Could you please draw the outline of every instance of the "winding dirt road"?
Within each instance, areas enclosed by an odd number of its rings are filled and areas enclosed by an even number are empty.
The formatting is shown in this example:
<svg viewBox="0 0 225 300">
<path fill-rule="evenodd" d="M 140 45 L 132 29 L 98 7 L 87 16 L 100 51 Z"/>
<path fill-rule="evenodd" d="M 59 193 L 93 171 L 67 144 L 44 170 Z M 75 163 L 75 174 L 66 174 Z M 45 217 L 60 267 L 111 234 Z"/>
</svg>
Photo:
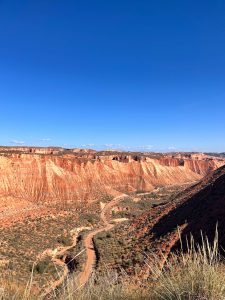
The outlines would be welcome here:
<svg viewBox="0 0 225 300">
<path fill-rule="evenodd" d="M 90 231 L 84 239 L 84 248 L 77 256 L 81 254 L 81 252 L 85 251 L 87 257 L 83 271 L 78 275 L 78 282 L 80 287 L 86 284 L 90 277 L 96 262 L 96 256 L 93 243 L 93 237 L 97 234 L 103 231 L 107 231 L 111 229 L 116 225 L 110 223 L 110 213 L 113 207 L 119 203 L 127 194 L 121 194 L 113 198 L 113 200 L 106 204 L 102 210 L 100 216 L 100 221 L 101 227 Z M 69 270 L 65 262 L 61 258 L 68 250 L 73 248 L 76 245 L 79 232 L 85 229 L 91 229 L 87 227 L 79 227 L 81 228 L 76 228 L 75 233 L 73 236 L 73 243 L 69 246 L 62 247 L 52 256 L 52 260 L 54 264 L 62 267 L 63 271 L 60 277 L 55 281 L 42 293 L 41 298 L 46 299 L 55 290 L 60 286 L 61 286 L 69 274 Z"/>
<path fill-rule="evenodd" d="M 81 287 L 87 283 L 90 277 L 95 266 L 96 260 L 96 254 L 94 249 L 93 240 L 94 236 L 101 232 L 110 230 L 111 229 L 116 225 L 111 223 L 110 222 L 110 213 L 113 207 L 119 203 L 123 198 L 129 196 L 126 194 L 122 194 L 121 192 L 121 194 L 113 198 L 113 200 L 106 204 L 102 210 L 100 216 L 101 223 L 102 225 L 101 227 L 90 232 L 84 239 L 84 248 L 86 251 L 86 256 L 87 256 L 84 268 L 82 272 L 78 275 L 78 282 L 80 286 Z M 140 193 L 137 195 L 140 196 L 150 194 L 153 192 L 157 192 L 161 189 L 159 188 L 155 188 L 154 190 L 150 192 Z"/>
<path fill-rule="evenodd" d="M 80 231 L 82 231 L 86 229 L 90 229 L 87 227 L 79 227 L 81 228 L 76 228 L 73 238 L 72 244 L 68 246 L 62 247 L 53 255 L 52 260 L 52 261 L 55 265 L 56 266 L 60 266 L 63 268 L 63 272 L 62 273 L 56 281 L 55 281 L 42 293 L 41 298 L 43 298 L 44 299 L 54 291 L 60 286 L 63 284 L 69 273 L 69 270 L 66 264 L 62 259 L 61 257 L 69 250 L 75 247 L 76 245 L 78 236 Z M 77 256 L 83 252 L 82 250 L 81 252 L 76 255 L 73 259 Z"/>
<path fill-rule="evenodd" d="M 120 195 L 113 198 L 113 200 L 106 204 L 102 210 L 100 216 L 101 223 L 102 225 L 101 227 L 90 232 L 84 239 L 84 247 L 86 251 L 86 256 L 87 256 L 85 264 L 83 271 L 79 274 L 78 279 L 78 280 L 80 287 L 86 284 L 88 281 L 91 275 L 96 262 L 96 254 L 94 249 L 93 240 L 94 236 L 101 232 L 111 230 L 115 225 L 110 223 L 110 213 L 113 207 L 119 203 L 123 198 L 127 196 L 126 194 L 120 194 Z"/>
</svg>

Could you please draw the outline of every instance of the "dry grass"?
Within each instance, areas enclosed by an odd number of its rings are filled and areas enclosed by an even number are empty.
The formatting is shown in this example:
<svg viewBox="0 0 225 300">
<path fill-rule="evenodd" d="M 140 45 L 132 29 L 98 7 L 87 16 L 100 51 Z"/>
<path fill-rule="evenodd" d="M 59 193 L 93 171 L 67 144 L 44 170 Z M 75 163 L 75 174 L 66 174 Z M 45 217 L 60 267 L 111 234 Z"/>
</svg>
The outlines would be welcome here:
<svg viewBox="0 0 225 300">
<path fill-rule="evenodd" d="M 63 288 L 61 295 L 57 298 L 60 300 L 106 300 L 120 300 L 130 299 L 134 300 L 139 299 L 146 299 L 145 294 L 146 291 L 143 290 L 139 287 L 137 290 L 137 285 L 125 274 L 119 277 L 117 272 L 108 272 L 106 271 L 104 276 L 99 278 L 93 275 L 85 287 L 80 287 L 77 284 L 76 279 L 71 278 Z"/>
<path fill-rule="evenodd" d="M 216 234 L 213 245 L 210 245 L 207 238 L 202 240 L 201 246 L 199 245 L 195 245 L 193 238 L 191 240 L 187 245 L 187 252 L 182 251 L 178 254 L 172 254 L 169 260 L 167 259 L 163 272 L 160 272 L 159 264 L 155 262 L 150 265 L 153 275 L 158 279 L 153 286 L 153 299 L 174 300 L 221 300 L 225 299 L 225 267 L 223 259 L 220 255 L 218 249 L 218 235 Z"/>
<path fill-rule="evenodd" d="M 16 281 L 15 278 L 11 272 L 6 270 L 5 272 L 1 272 L 0 277 L 0 300 L 37 300 L 38 298 L 37 292 L 36 294 L 33 288 L 33 290 L 32 291 L 33 281 L 33 270 L 32 270 L 30 278 L 26 285 L 24 285 L 20 282 Z"/>
</svg>

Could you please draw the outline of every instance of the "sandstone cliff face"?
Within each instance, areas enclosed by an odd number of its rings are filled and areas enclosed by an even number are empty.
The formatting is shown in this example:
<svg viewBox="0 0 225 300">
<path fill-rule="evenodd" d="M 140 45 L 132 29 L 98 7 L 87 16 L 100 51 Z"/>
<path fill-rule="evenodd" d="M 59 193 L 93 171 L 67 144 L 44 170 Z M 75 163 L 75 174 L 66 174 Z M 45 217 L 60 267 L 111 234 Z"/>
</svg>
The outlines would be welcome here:
<svg viewBox="0 0 225 300">
<path fill-rule="evenodd" d="M 162 159 L 152 158 L 148 156 L 118 154 L 118 155 L 99 156 L 93 153 L 81 157 L 69 154 L 61 155 L 36 155 L 27 153 L 16 153 L 0 154 L 0 196 L 3 197 L 9 196 L 15 198 L 35 202 L 51 202 L 51 203 L 67 201 L 81 202 L 86 201 L 92 201 L 107 193 L 111 194 L 115 190 L 127 192 L 138 190 L 151 190 L 158 186 L 174 184 L 181 184 L 198 180 L 205 174 L 225 163 L 221 160 L 196 159 L 181 159 L 166 157 Z"/>
<path fill-rule="evenodd" d="M 206 156 L 201 156 L 194 154 L 196 155 L 192 155 L 189 157 L 180 158 L 168 157 L 164 157 L 159 160 L 162 165 L 177 167 L 180 166 L 184 166 L 184 168 L 191 170 L 195 173 L 204 176 L 208 174 L 212 171 L 218 168 L 224 164 L 224 160 L 222 159 L 218 159 L 216 158 L 212 159 Z"/>
</svg>

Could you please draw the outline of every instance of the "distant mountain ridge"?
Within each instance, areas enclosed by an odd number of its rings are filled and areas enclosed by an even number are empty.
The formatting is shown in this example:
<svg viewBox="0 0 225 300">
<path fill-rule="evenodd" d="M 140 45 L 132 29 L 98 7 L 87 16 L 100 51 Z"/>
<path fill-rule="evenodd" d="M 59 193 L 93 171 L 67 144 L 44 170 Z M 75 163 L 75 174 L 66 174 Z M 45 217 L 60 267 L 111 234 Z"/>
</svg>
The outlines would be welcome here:
<svg viewBox="0 0 225 300">
<path fill-rule="evenodd" d="M 204 153 L 207 155 L 217 157 L 225 158 L 225 152 L 219 153 L 213 153 L 209 152 L 211 153 Z"/>
</svg>

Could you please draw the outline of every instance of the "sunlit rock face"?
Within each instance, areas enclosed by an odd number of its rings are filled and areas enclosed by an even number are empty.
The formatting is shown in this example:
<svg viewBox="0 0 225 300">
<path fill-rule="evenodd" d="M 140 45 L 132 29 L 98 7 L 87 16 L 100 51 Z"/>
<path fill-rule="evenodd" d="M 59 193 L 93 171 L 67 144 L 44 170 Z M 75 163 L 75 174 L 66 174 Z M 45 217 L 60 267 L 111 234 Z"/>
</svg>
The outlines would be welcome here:
<svg viewBox="0 0 225 300">
<path fill-rule="evenodd" d="M 22 199 L 37 203 L 54 202 L 89 202 L 99 198 L 106 194 L 110 194 L 117 190 L 119 191 L 130 192 L 138 190 L 151 190 L 158 186 L 174 184 L 181 184 L 194 181 L 201 179 L 204 175 L 224 164 L 225 160 L 205 156 L 201 157 L 183 156 L 175 157 L 164 155 L 160 157 L 149 155 L 115 153 L 102 155 L 93 150 L 88 150 L 76 149 L 68 150 L 61 148 L 45 148 L 25 147 L 3 148 L 0 149 L 0 197 L 9 196 L 15 199 Z"/>
<path fill-rule="evenodd" d="M 203 176 L 207 175 L 210 172 L 218 168 L 223 165 L 224 165 L 224 159 L 220 158 L 212 157 L 199 153 L 200 154 L 189 154 L 191 155 L 180 154 L 172 156 L 168 156 L 161 158 L 160 159 L 160 163 L 163 165 L 176 167 L 180 166 L 184 166 L 186 169 L 190 169 L 191 170 L 195 173 L 199 174 Z"/>
</svg>

